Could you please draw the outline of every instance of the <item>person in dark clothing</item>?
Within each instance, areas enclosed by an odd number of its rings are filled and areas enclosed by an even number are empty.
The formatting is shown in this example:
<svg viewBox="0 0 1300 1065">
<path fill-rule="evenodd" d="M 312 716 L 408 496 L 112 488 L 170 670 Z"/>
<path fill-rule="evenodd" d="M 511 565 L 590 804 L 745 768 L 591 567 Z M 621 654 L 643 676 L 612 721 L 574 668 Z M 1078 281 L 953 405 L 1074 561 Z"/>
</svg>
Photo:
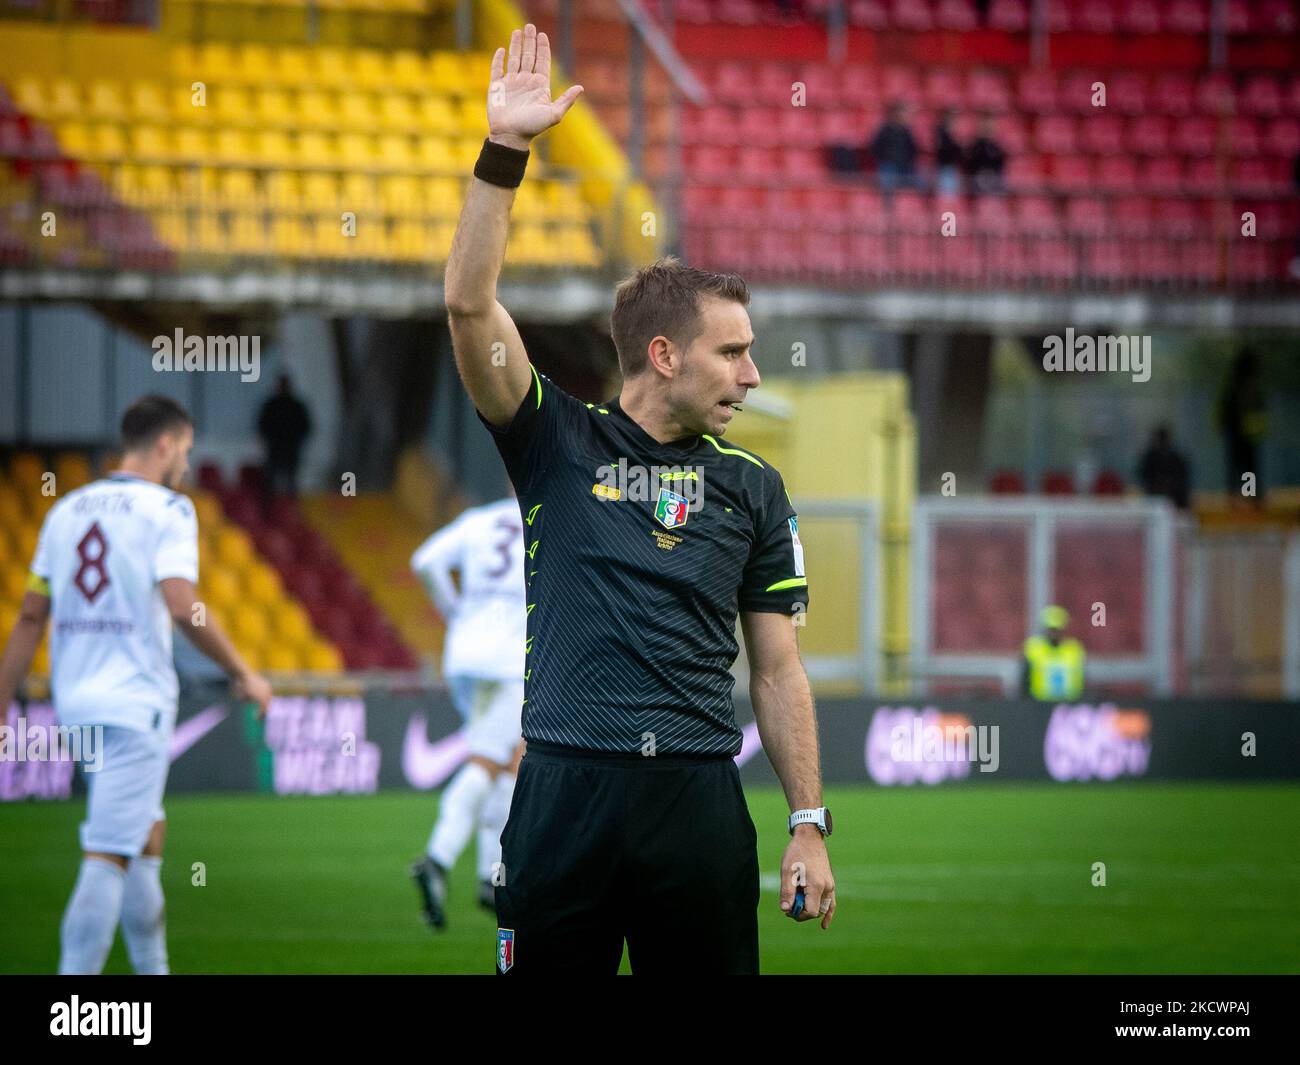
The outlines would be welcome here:
<svg viewBox="0 0 1300 1065">
<path fill-rule="evenodd" d="M 935 187 L 937 192 L 943 195 L 958 195 L 962 190 L 962 171 L 965 153 L 950 129 L 954 116 L 953 110 L 949 109 L 942 112 L 936 125 L 934 147 L 936 172 Z"/>
<path fill-rule="evenodd" d="M 303 444 L 312 431 L 312 422 L 307 406 L 293 393 L 289 376 L 281 376 L 278 382 L 277 393 L 263 405 L 259 415 L 257 427 L 266 449 L 265 473 L 268 490 L 275 495 L 296 493 L 298 468 Z"/>
<path fill-rule="evenodd" d="M 1151 442 L 1141 458 L 1139 468 L 1139 479 L 1147 495 L 1167 497 L 1180 509 L 1187 509 L 1189 502 L 1189 478 L 1188 465 L 1182 454 L 1173 447 L 1169 427 L 1161 424 L 1154 432 Z"/>
<path fill-rule="evenodd" d="M 906 122 L 906 107 L 901 101 L 890 105 L 887 119 L 876 131 L 868 145 L 868 150 L 876 165 L 878 184 L 882 191 L 889 193 L 902 186 L 920 189 L 921 183 L 916 170 L 917 145 L 912 133 Z"/>
<path fill-rule="evenodd" d="M 1253 348 L 1245 348 L 1236 357 L 1219 398 L 1218 414 L 1227 446 L 1227 489 L 1232 499 L 1243 498 L 1257 507 L 1261 504 L 1263 489 L 1258 460 L 1258 447 L 1265 434 L 1267 426 L 1266 399 L 1260 379 L 1258 354 Z M 1253 474 L 1253 492 L 1247 494 L 1246 474 Z"/>
<path fill-rule="evenodd" d="M 995 138 L 993 116 L 986 115 L 982 118 L 978 134 L 971 143 L 965 155 L 965 166 L 972 193 L 1001 193 L 1004 189 L 1003 171 L 1006 163 L 1006 154 Z"/>
</svg>

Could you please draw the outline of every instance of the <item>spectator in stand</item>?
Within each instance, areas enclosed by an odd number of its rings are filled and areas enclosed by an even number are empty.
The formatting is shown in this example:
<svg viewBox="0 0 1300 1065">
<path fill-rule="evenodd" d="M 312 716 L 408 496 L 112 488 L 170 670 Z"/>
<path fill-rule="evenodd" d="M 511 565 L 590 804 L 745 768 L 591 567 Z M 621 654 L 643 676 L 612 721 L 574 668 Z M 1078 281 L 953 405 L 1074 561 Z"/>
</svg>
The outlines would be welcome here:
<svg viewBox="0 0 1300 1065">
<path fill-rule="evenodd" d="M 971 143 L 965 155 L 965 164 L 971 193 L 1001 193 L 1005 191 L 1003 173 L 1006 161 L 1006 153 L 995 138 L 994 121 L 991 115 L 986 114 L 982 118 L 977 136 Z"/>
<path fill-rule="evenodd" d="M 292 391 L 291 382 L 289 376 L 280 376 L 276 395 L 265 402 L 260 412 L 257 427 L 266 449 L 265 477 L 267 488 L 273 495 L 295 494 L 297 490 L 297 477 L 303 443 L 312 431 L 312 421 L 307 407 Z"/>
<path fill-rule="evenodd" d="M 1189 502 L 1189 472 L 1187 460 L 1172 444 L 1171 434 L 1168 426 L 1163 424 L 1157 427 L 1139 465 L 1139 479 L 1147 495 L 1169 498 L 1181 511 L 1187 509 Z"/>
<path fill-rule="evenodd" d="M 883 192 L 891 193 L 902 185 L 920 190 L 921 184 L 916 168 L 917 147 L 915 139 L 906 121 L 906 105 L 900 101 L 896 101 L 889 106 L 886 119 L 875 132 L 868 145 L 868 150 L 876 165 L 878 185 Z"/>
<path fill-rule="evenodd" d="M 940 195 L 951 196 L 959 195 L 962 190 L 962 172 L 965 154 L 961 145 L 952 133 L 951 126 L 955 112 L 951 109 L 946 109 L 941 113 L 935 128 L 934 145 L 936 174 L 935 175 L 935 189 Z"/>
<path fill-rule="evenodd" d="M 1224 433 L 1227 450 L 1227 491 L 1235 504 L 1258 507 L 1262 506 L 1263 488 L 1262 477 L 1259 467 L 1259 449 L 1268 429 L 1267 394 L 1261 382 L 1259 353 L 1247 346 L 1235 358 L 1218 399 L 1218 422 Z M 1247 473 L 1253 476 L 1253 492 L 1247 492 Z"/>
</svg>

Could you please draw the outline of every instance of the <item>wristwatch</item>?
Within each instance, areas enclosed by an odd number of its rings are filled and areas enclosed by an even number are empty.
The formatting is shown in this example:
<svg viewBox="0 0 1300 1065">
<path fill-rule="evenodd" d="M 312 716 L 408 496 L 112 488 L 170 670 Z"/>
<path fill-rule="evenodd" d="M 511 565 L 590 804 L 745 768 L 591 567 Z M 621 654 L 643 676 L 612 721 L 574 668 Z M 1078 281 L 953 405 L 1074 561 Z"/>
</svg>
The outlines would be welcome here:
<svg viewBox="0 0 1300 1065">
<path fill-rule="evenodd" d="M 788 823 L 789 831 L 792 836 L 796 825 L 804 823 L 816 824 L 824 838 L 832 834 L 832 819 L 830 810 L 824 806 L 819 808 L 802 809 L 794 812 L 789 816 Z"/>
</svg>

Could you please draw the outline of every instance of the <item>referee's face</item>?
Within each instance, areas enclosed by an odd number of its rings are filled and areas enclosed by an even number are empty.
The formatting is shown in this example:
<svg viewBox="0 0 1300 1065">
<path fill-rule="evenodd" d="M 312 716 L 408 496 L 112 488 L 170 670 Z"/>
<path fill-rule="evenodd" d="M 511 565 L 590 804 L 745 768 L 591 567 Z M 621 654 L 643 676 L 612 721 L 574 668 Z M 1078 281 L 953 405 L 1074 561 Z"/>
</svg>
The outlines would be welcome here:
<svg viewBox="0 0 1300 1065">
<path fill-rule="evenodd" d="M 734 415 L 735 406 L 744 403 L 748 390 L 759 386 L 761 378 L 750 353 L 754 338 L 746 308 L 737 302 L 710 297 L 701 301 L 702 331 L 691 344 L 683 361 L 681 374 L 674 381 L 679 420 L 692 431 L 720 436 L 724 434 Z"/>
</svg>

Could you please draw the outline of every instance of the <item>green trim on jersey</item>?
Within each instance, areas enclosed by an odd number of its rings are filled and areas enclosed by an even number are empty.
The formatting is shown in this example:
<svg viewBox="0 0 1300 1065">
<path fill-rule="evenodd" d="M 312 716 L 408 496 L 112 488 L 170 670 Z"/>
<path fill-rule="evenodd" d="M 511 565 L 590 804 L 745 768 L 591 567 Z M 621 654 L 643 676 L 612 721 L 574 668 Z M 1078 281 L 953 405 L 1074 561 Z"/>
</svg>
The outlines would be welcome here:
<svg viewBox="0 0 1300 1065">
<path fill-rule="evenodd" d="M 530 362 L 530 368 L 536 383 L 536 409 L 540 409 L 542 398 L 542 385 L 538 374 L 534 366 Z"/>
<path fill-rule="evenodd" d="M 707 434 L 703 434 L 703 439 L 707 440 L 719 453 L 739 456 L 748 460 L 763 469 L 764 467 L 763 463 L 756 458 L 743 451 L 736 449 L 722 447 L 713 436 Z"/>
<path fill-rule="evenodd" d="M 807 580 L 805 576 L 804 578 L 791 578 L 774 583 L 764 590 L 768 592 L 784 590 L 790 588 L 807 587 Z"/>
</svg>

